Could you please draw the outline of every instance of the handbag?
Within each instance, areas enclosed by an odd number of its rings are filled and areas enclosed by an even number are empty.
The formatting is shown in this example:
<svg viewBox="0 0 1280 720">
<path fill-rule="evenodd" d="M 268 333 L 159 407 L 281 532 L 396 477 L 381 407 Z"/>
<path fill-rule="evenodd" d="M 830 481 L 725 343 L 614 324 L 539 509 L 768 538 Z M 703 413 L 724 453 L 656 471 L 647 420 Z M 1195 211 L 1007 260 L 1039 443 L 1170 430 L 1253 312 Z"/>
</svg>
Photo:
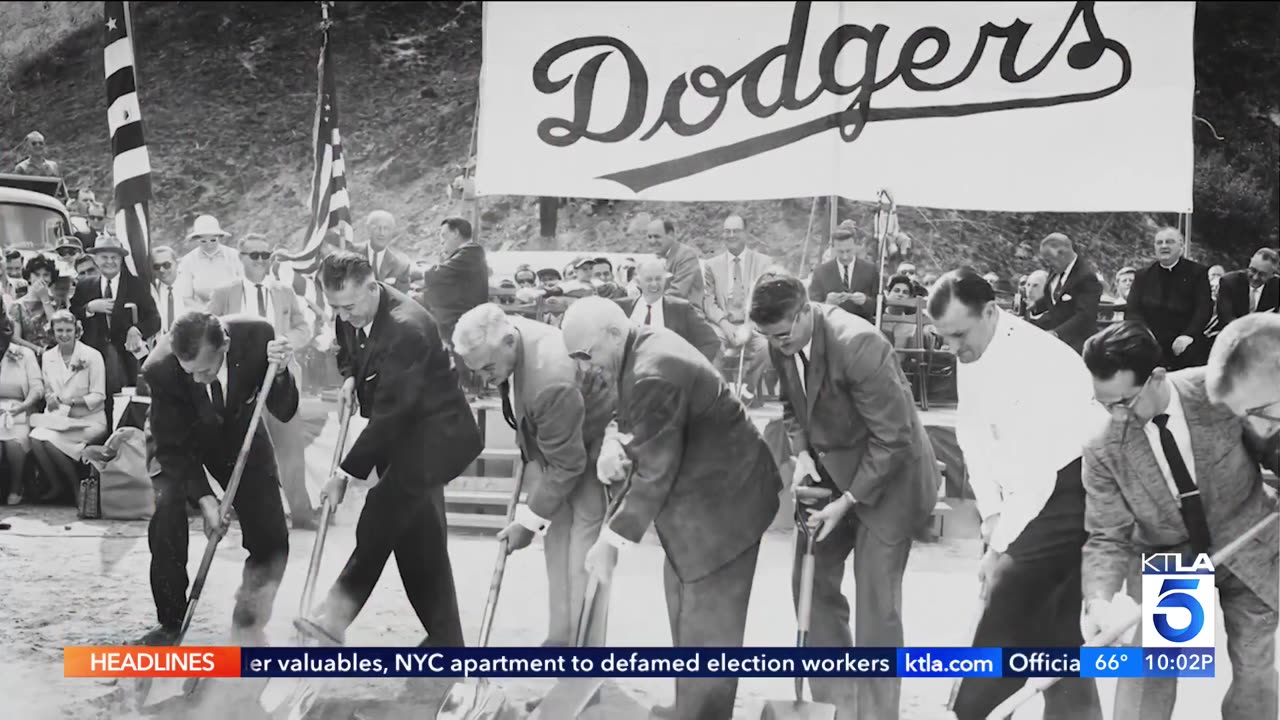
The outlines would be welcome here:
<svg viewBox="0 0 1280 720">
<path fill-rule="evenodd" d="M 80 481 L 80 490 L 77 516 L 81 519 L 101 519 L 101 487 L 99 475 L 95 469 L 91 469 L 89 476 Z"/>
</svg>

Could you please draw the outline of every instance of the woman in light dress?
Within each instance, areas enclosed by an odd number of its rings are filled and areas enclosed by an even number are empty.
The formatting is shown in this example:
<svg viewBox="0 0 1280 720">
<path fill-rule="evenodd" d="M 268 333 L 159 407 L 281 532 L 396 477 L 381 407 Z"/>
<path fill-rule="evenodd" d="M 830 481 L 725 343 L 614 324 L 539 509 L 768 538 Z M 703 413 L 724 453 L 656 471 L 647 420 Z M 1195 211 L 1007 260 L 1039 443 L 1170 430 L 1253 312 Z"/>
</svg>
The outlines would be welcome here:
<svg viewBox="0 0 1280 720">
<path fill-rule="evenodd" d="M 43 395 L 43 384 L 38 363 L 33 351 L 19 344 L 14 337 L 14 328 L 8 313 L 0 312 L 0 448 L 9 477 L 10 489 L 7 501 L 9 505 L 21 504 L 23 497 L 23 480 L 27 455 L 30 447 L 29 432 L 29 416 Z"/>
<path fill-rule="evenodd" d="M 33 419 L 34 428 L 31 432 L 32 451 L 43 474 L 49 479 L 52 498 L 71 490 L 71 496 L 78 496 L 79 463 L 86 444 L 101 442 L 107 430 L 105 407 L 105 369 L 102 354 L 79 341 L 80 329 L 78 321 L 69 311 L 63 310 L 52 315 L 50 323 L 57 345 L 44 353 L 43 362 L 46 410 Z"/>
</svg>

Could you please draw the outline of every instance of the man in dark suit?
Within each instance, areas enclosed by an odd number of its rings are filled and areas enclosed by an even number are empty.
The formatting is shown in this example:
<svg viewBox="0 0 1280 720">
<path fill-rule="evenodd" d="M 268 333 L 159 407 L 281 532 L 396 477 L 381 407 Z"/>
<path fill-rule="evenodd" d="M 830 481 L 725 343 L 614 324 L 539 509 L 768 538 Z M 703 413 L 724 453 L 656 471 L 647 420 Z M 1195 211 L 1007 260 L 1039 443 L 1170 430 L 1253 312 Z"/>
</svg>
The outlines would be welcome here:
<svg viewBox="0 0 1280 720">
<path fill-rule="evenodd" d="M 392 246 L 396 235 L 396 220 L 390 212 L 377 210 L 369 214 L 367 221 L 369 236 L 369 242 L 365 250 L 368 259 L 374 270 L 376 280 L 403 292 L 409 292 L 411 264 L 407 256 Z"/>
<path fill-rule="evenodd" d="M 1253 312 L 1275 311 L 1280 304 L 1280 279 L 1276 274 L 1280 267 L 1280 252 L 1272 248 L 1261 248 L 1254 254 L 1247 269 L 1229 272 L 1220 279 L 1216 306 L 1217 326 L 1219 330 L 1238 318 Z"/>
<path fill-rule="evenodd" d="M 474 241 L 470 223 L 463 218 L 448 218 L 441 224 L 440 233 L 444 246 L 445 255 L 440 262 L 424 271 L 422 302 L 439 325 L 443 341 L 449 344 L 456 323 L 463 313 L 489 300 L 489 271 L 484 248 Z"/>
<path fill-rule="evenodd" d="M 655 258 L 644 261 L 637 269 L 637 280 L 642 292 L 639 298 L 620 298 L 615 300 L 629 318 L 637 324 L 664 327 L 671 330 L 693 345 L 709 360 L 714 361 L 721 349 L 721 344 L 712 327 L 688 302 L 677 297 L 664 295 L 670 274 L 666 269 L 665 261 Z"/>
<path fill-rule="evenodd" d="M 796 458 L 792 489 L 800 502 L 812 506 L 808 521 L 818 540 L 810 642 L 815 646 L 851 647 L 855 642 L 849 628 L 849 605 L 841 590 L 845 562 L 853 555 L 856 593 L 856 644 L 865 647 L 900 647 L 904 644 L 901 611 L 902 581 L 914 534 L 929 520 L 940 480 L 932 446 L 916 410 L 911 389 L 888 340 L 870 322 L 829 305 L 808 302 L 803 283 L 792 276 L 764 281 L 753 290 L 750 317 L 756 328 L 770 343 L 770 358 L 779 377 L 784 418 Z M 810 681 L 815 700 L 835 704 L 841 718 L 879 720 L 899 717 L 900 679 L 852 680 L 814 677 Z M 799 602 L 799 558 L 804 552 L 804 540 L 796 542 L 797 572 L 793 577 L 793 597 Z"/>
<path fill-rule="evenodd" d="M 70 309 L 83 325 L 81 341 L 102 353 L 106 372 L 106 390 L 105 407 L 109 429 L 114 424 L 113 397 L 121 388 L 136 386 L 140 362 L 135 352 L 145 352 L 145 343 L 160 330 L 160 318 L 151 292 L 138 278 L 122 270 L 127 251 L 114 236 L 104 236 L 90 252 L 97 262 L 101 277 L 84 279 L 77 283 L 70 304 Z"/>
<path fill-rule="evenodd" d="M 699 252 L 691 246 L 678 241 L 674 224 L 670 221 L 654 220 L 646 227 L 646 237 L 654 253 L 665 261 L 670 277 L 670 295 L 689 301 L 697 313 L 704 314 L 705 290 L 705 280 Z"/>
<path fill-rule="evenodd" d="M 861 256 L 864 244 L 851 230 L 838 227 L 831 236 L 834 258 L 816 267 L 810 283 L 809 296 L 812 300 L 837 306 L 849 313 L 858 315 L 871 322 L 875 322 L 876 299 L 880 283 L 878 267 Z"/>
<path fill-rule="evenodd" d="M 1112 419 L 1103 432 L 1085 447 L 1083 480 L 1087 493 L 1085 524 L 1090 536 L 1083 549 L 1084 632 L 1086 639 L 1108 628 L 1118 602 L 1133 609 L 1143 602 L 1139 565 L 1142 554 L 1163 552 L 1210 553 L 1221 549 L 1275 511 L 1276 503 L 1265 489 L 1258 461 L 1280 472 L 1280 457 L 1265 452 L 1266 440 L 1229 408 L 1212 403 L 1206 391 L 1206 368 L 1195 368 L 1167 373 L 1157 339 L 1139 323 L 1126 322 L 1110 327 L 1087 341 L 1083 357 L 1091 372 L 1098 402 L 1111 409 Z M 1224 620 L 1233 679 L 1221 706 L 1224 720 L 1278 717 L 1275 645 L 1280 594 L 1280 559 L 1275 521 L 1266 531 L 1216 568 L 1215 579 Z M 1176 678 L 1136 678 L 1119 680 L 1113 718 L 1171 718 L 1178 686 Z M 1280 398 L 1278 382 L 1267 397 L 1254 397 L 1247 402 Z M 1128 597 L 1119 592 L 1127 580 Z"/>
<path fill-rule="evenodd" d="M 615 302 L 590 296 L 576 301 L 566 312 L 562 326 L 565 345 L 571 356 L 618 379 L 617 431 L 605 437 L 596 471 L 601 482 L 616 483 L 630 476 L 628 494 L 585 558 L 588 572 L 603 583 L 610 581 L 619 549 L 639 542 L 651 524 L 655 525 L 665 553 L 664 588 L 675 647 L 741 647 L 761 537 L 778 512 L 780 484 L 777 467 L 762 436 L 715 367 L 692 346 L 669 330 L 633 325 Z M 674 708 L 653 708 L 656 715 L 681 720 L 730 720 L 738 678 L 724 678 L 677 678 Z"/>
<path fill-rule="evenodd" d="M 326 257 L 319 269 L 328 304 L 334 311 L 339 366 L 345 378 L 341 395 L 346 403 L 358 398 L 361 415 L 369 420 L 323 492 L 339 505 L 350 481 L 365 481 L 375 469 L 380 480 L 368 493 L 356 529 L 356 548 L 315 616 L 297 620 L 298 628 L 320 640 L 339 644 L 374 589 L 390 555 L 394 553 L 406 594 L 427 632 L 426 645 L 457 648 L 464 645 L 455 588 L 448 554 L 444 487 L 478 457 L 482 448 L 481 436 L 431 314 L 406 295 L 375 280 L 366 257 L 342 251 Z"/>
<path fill-rule="evenodd" d="M 1091 265 L 1077 254 L 1072 240 L 1062 233 L 1052 233 L 1043 239 L 1041 246 L 1041 257 L 1052 273 L 1042 298 L 1031 307 L 1031 316 L 1038 318 L 1032 323 L 1054 335 L 1080 353 L 1086 339 L 1097 332 L 1098 313 L 1103 287 Z"/>
<path fill-rule="evenodd" d="M 1137 271 L 1126 302 L 1125 319 L 1142 322 L 1151 330 L 1159 342 L 1170 369 L 1175 370 L 1204 364 L 1208 345 L 1204 332 L 1212 316 L 1213 305 L 1207 267 L 1183 257 L 1184 241 L 1178 229 L 1166 227 L 1156 233 L 1154 241 L 1155 262 Z"/>
<path fill-rule="evenodd" d="M 143 364 L 142 373 L 151 398 L 152 481 L 156 492 L 156 508 L 147 532 L 152 555 L 150 577 L 159 625 L 138 642 L 145 645 L 171 645 L 176 638 L 186 611 L 188 543 L 187 501 L 197 504 L 203 516 L 206 536 L 211 535 L 220 524 L 219 503 L 208 484 L 206 469 L 224 489 L 229 482 L 270 362 L 280 363 L 267 398 L 267 411 L 284 423 L 297 412 L 299 397 L 295 378 L 289 370 L 289 341 L 277 338 L 269 321 L 249 316 L 219 317 L 196 310 L 180 317 Z M 248 555 L 233 615 L 232 642 L 242 645 L 264 645 L 264 632 L 288 558 L 288 532 L 281 498 L 274 451 L 265 422 L 255 429 L 243 477 L 233 503 Z"/>
</svg>

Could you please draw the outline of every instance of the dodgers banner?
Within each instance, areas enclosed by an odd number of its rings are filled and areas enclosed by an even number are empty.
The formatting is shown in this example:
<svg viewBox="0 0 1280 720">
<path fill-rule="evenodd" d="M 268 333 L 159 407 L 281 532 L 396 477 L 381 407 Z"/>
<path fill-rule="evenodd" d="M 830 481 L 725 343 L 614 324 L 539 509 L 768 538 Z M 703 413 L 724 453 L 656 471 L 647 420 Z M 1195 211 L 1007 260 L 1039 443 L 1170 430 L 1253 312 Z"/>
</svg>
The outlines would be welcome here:
<svg viewBox="0 0 1280 720">
<path fill-rule="evenodd" d="M 880 188 L 890 188 L 906 205 L 1000 211 L 1191 211 L 1194 2 L 757 2 L 485 3 L 476 185 L 477 193 L 684 201 L 751 200 L 833 194 L 873 202 Z"/>
</svg>

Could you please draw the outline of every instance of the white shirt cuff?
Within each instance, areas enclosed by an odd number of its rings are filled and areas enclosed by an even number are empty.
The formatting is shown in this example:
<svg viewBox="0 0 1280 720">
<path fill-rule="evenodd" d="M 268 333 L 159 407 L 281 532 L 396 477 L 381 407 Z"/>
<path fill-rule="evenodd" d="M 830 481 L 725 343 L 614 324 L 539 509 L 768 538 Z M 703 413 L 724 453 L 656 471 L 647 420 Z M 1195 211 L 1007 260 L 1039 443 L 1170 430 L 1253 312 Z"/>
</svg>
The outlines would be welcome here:
<svg viewBox="0 0 1280 720">
<path fill-rule="evenodd" d="M 515 521 L 529 530 L 540 536 L 544 535 L 551 522 L 533 513 L 527 504 L 519 504 L 516 509 L 515 516 Z"/>
<path fill-rule="evenodd" d="M 610 527 L 604 526 L 599 537 L 617 549 L 625 549 L 635 544 L 613 531 Z"/>
</svg>

